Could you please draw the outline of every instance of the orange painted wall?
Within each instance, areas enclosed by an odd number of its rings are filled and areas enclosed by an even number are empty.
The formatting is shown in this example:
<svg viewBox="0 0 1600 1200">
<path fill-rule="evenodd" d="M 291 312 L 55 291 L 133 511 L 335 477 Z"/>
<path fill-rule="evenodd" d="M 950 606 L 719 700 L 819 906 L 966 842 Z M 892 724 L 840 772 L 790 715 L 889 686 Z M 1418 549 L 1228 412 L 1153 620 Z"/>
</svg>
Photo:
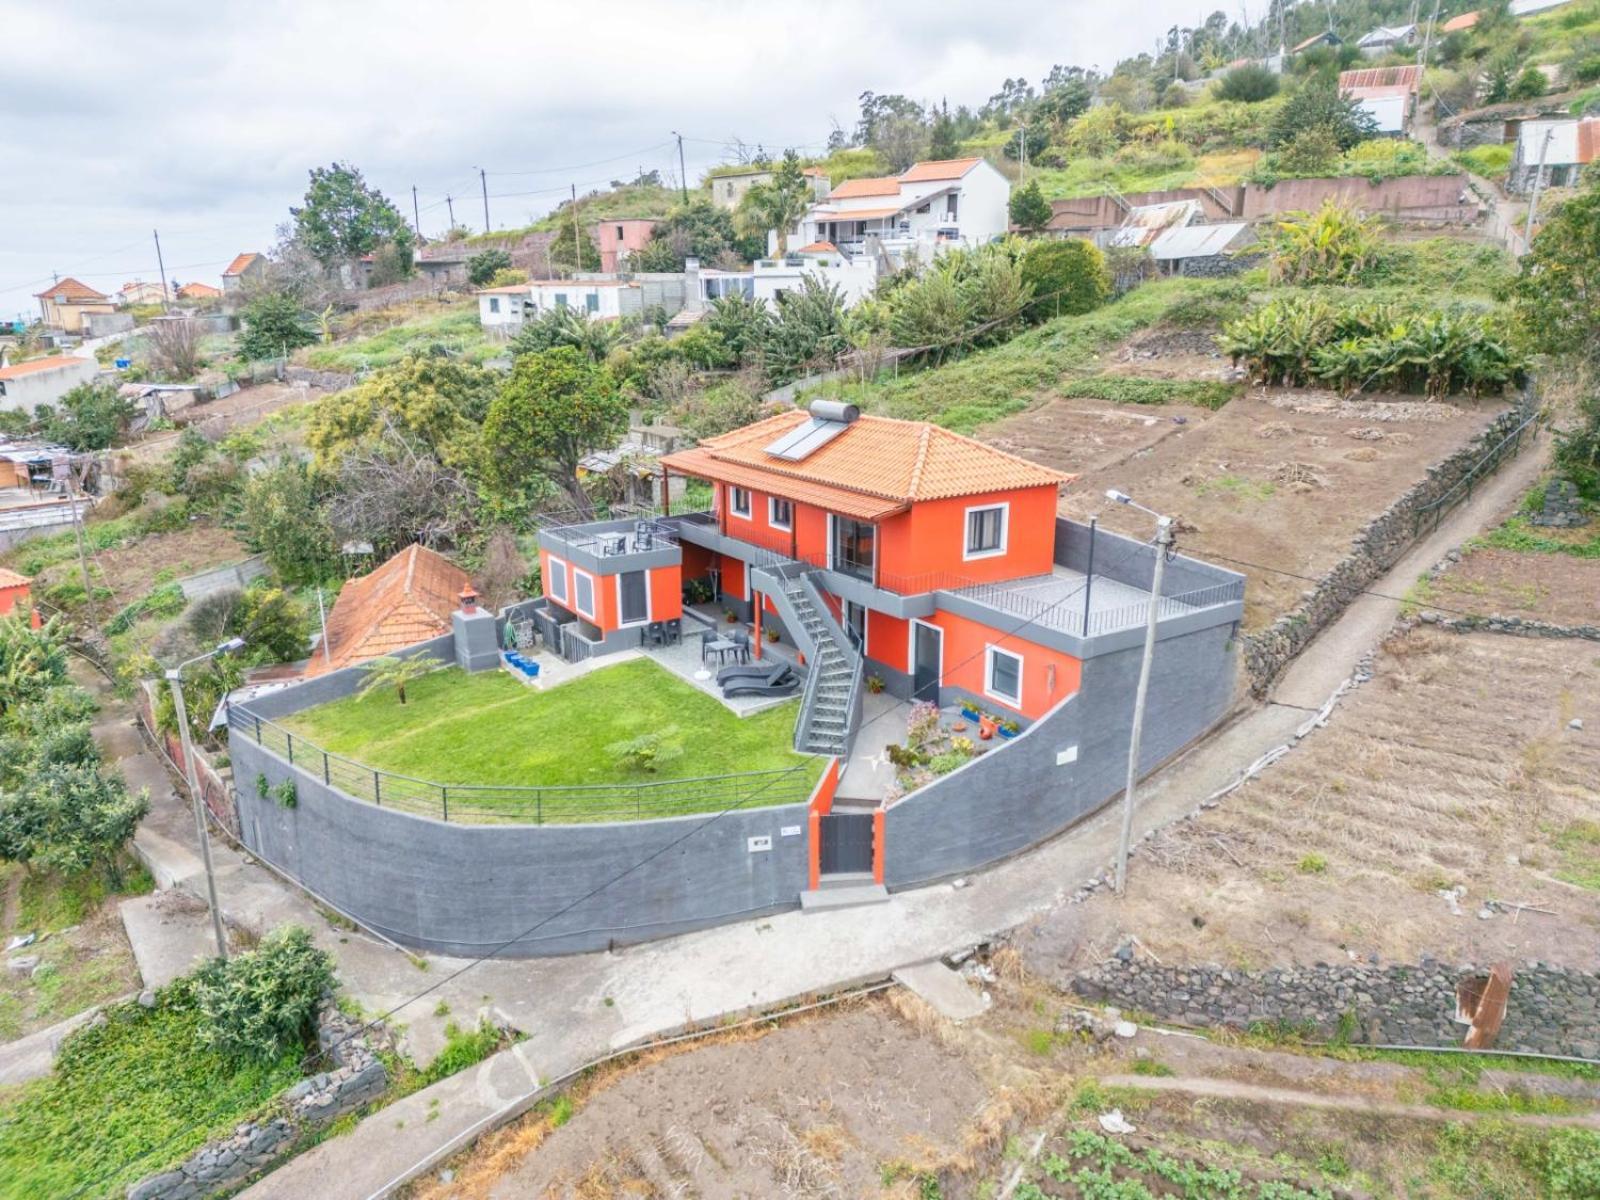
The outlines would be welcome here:
<svg viewBox="0 0 1600 1200">
<path fill-rule="evenodd" d="M 20 616 L 28 614 L 31 610 L 30 587 L 26 584 L 15 584 L 7 587 L 0 587 L 0 617 L 14 614 Z M 37 612 L 32 612 L 32 624 L 38 628 L 39 621 Z"/>
<path fill-rule="evenodd" d="M 908 672 L 908 621 L 869 609 L 867 616 L 867 653 L 870 658 L 898 671 Z"/>
<path fill-rule="evenodd" d="M 564 603 L 549 594 L 548 585 L 551 570 L 549 552 L 540 548 L 541 578 L 546 581 L 546 594 L 551 603 L 592 621 L 603 631 L 612 632 L 621 627 L 616 575 L 604 575 L 567 564 L 567 599 Z M 650 620 L 660 621 L 678 618 L 682 616 L 681 573 L 679 567 L 651 568 L 648 574 Z M 575 576 L 580 573 L 592 576 L 594 589 L 594 612 L 591 617 L 578 609 Z"/>
<path fill-rule="evenodd" d="M 929 591 L 928 575 L 943 575 L 983 582 L 1049 573 L 1053 564 L 1057 491 L 1053 485 L 984 496 L 919 502 L 910 512 L 883 522 L 879 528 L 881 586 L 896 591 Z M 1005 554 L 968 560 L 964 558 L 967 509 L 991 503 L 1009 503 Z"/>
<path fill-rule="evenodd" d="M 729 555 L 722 555 L 720 585 L 725 595 L 738 599 L 744 598 L 746 566 L 742 561 Z"/>
</svg>

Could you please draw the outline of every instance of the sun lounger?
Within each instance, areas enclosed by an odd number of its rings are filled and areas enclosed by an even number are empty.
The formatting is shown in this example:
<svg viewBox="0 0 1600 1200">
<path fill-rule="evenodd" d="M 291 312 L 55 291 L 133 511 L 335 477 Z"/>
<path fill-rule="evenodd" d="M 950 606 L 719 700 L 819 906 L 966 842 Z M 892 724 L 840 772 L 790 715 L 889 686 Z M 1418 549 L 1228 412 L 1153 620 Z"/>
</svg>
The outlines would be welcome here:
<svg viewBox="0 0 1600 1200">
<path fill-rule="evenodd" d="M 734 680 L 771 680 L 790 670 L 789 664 L 781 661 L 769 660 L 764 662 L 728 666 L 719 670 L 716 676 L 716 681 L 720 686 Z"/>
<path fill-rule="evenodd" d="M 778 697 L 790 695 L 800 688 L 800 680 L 787 668 L 773 679 L 733 679 L 723 686 L 723 698 L 732 698 L 742 696 L 757 696 Z"/>
</svg>

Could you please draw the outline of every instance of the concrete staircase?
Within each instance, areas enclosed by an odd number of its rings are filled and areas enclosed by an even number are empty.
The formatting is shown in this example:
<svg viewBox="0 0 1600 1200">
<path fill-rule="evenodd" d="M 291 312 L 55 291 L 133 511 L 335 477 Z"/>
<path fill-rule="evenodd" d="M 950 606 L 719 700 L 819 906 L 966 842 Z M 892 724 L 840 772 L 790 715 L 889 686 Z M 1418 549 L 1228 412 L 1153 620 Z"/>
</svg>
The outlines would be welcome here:
<svg viewBox="0 0 1600 1200">
<path fill-rule="evenodd" d="M 794 617 L 799 619 L 804 636 L 811 644 L 810 664 L 815 680 L 808 689 L 808 707 L 803 715 L 796 748 L 803 752 L 844 757 L 849 745 L 852 693 L 859 667 L 859 658 L 850 647 L 840 644 L 832 625 L 819 611 L 802 579 L 796 578 L 785 582 L 784 597 Z"/>
</svg>

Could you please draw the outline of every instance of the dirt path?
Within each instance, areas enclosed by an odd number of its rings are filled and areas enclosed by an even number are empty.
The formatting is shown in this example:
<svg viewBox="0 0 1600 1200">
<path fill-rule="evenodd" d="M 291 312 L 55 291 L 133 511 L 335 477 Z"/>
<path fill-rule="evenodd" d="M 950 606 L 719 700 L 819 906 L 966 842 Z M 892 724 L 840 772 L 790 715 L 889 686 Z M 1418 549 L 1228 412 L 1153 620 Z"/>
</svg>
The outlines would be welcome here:
<svg viewBox="0 0 1600 1200">
<path fill-rule="evenodd" d="M 1413 128 L 1414 138 L 1423 145 L 1428 156 L 1436 160 L 1452 162 L 1490 202 L 1490 212 L 1485 224 L 1485 232 L 1502 242 L 1514 256 L 1522 251 L 1522 229 L 1526 214 L 1523 204 L 1515 198 L 1507 196 L 1497 184 L 1486 178 L 1467 171 L 1450 158 L 1451 151 L 1437 142 L 1438 131 L 1432 110 L 1419 105 Z"/>
<path fill-rule="evenodd" d="M 1600 1131 L 1600 1114 L 1561 1116 L 1496 1112 L 1488 1113 L 1439 1108 L 1427 1105 L 1379 1101 L 1369 1096 L 1312 1093 L 1296 1089 L 1249 1084 L 1235 1080 L 1204 1077 L 1166 1077 L 1129 1074 L 1103 1076 L 1100 1081 L 1104 1086 L 1163 1092 L 1178 1092 L 1197 1097 L 1238 1100 L 1282 1106 L 1334 1109 L 1405 1118 L 1457 1123 L 1488 1119 L 1498 1122 L 1545 1128 L 1568 1126 Z"/>
</svg>

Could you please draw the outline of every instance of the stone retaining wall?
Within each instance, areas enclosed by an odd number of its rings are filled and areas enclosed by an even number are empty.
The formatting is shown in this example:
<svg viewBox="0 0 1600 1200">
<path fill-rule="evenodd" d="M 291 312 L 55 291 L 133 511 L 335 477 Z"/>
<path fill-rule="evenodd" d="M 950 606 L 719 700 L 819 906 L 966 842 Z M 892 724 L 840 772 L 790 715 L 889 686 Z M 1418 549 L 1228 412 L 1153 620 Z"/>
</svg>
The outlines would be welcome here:
<svg viewBox="0 0 1600 1200">
<path fill-rule="evenodd" d="M 1435 612 L 1424 611 L 1418 615 L 1423 624 L 1435 624 L 1443 628 L 1462 633 L 1484 631 L 1515 636 L 1550 638 L 1572 638 L 1600 641 L 1600 625 L 1558 625 L 1534 619 L 1498 615 L 1447 618 Z"/>
<path fill-rule="evenodd" d="M 280 1096 L 274 1113 L 238 1125 L 232 1134 L 207 1144 L 176 1168 L 149 1176 L 128 1188 L 126 1200 L 196 1200 L 229 1189 L 287 1152 L 302 1134 L 342 1114 L 358 1108 L 379 1097 L 388 1087 L 387 1070 L 356 1021 L 346 1017 L 329 1001 L 318 1018 L 318 1044 L 332 1065 L 330 1069 L 300 1081 Z"/>
<path fill-rule="evenodd" d="M 1280 672 L 1321 630 L 1338 618 L 1357 595 L 1396 563 L 1417 541 L 1416 523 L 1420 512 L 1455 486 L 1491 451 L 1531 414 L 1537 403 L 1530 387 L 1520 401 L 1469 443 L 1430 469 L 1421 480 L 1364 527 L 1353 539 L 1351 551 L 1307 589 L 1298 608 L 1277 618 L 1270 627 L 1247 635 L 1242 639 L 1246 672 L 1253 694 L 1263 697 Z"/>
<path fill-rule="evenodd" d="M 1254 1024 L 1280 1022 L 1303 1029 L 1320 1040 L 1342 1035 L 1356 1043 L 1459 1047 L 1468 1027 L 1454 1021 L 1457 984 L 1466 977 L 1487 975 L 1487 968 L 1441 964 L 1426 958 L 1417 966 L 1355 964 L 1281 968 L 1259 972 L 1231 970 L 1215 965 L 1165 966 L 1137 959 L 1114 958 L 1075 977 L 1072 988 L 1085 999 L 1112 1004 L 1188 1025 L 1244 1029 Z M 1600 1059 L 1600 975 L 1534 963 L 1515 969 L 1506 1016 L 1495 1048 Z"/>
</svg>

